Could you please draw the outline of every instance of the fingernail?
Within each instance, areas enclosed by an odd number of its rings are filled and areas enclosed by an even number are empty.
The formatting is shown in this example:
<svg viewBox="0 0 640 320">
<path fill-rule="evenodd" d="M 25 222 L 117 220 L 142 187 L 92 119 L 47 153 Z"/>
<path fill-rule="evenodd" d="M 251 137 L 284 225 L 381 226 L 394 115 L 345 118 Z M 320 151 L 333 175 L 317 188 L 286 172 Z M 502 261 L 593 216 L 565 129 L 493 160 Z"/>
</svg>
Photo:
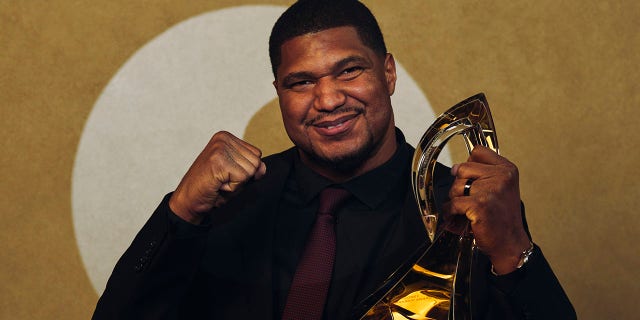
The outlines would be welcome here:
<svg viewBox="0 0 640 320">
<path fill-rule="evenodd" d="M 459 164 L 454 164 L 451 169 L 451 174 L 452 176 L 456 176 L 457 175 L 458 167 L 459 169 Z"/>
</svg>

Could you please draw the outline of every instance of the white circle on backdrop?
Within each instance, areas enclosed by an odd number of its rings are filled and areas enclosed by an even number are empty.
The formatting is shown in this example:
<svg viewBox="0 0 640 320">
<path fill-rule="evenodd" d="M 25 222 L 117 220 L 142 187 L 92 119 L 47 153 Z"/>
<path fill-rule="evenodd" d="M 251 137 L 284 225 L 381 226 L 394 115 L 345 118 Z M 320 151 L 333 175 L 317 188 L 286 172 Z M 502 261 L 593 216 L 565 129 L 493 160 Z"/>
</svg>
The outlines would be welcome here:
<svg viewBox="0 0 640 320">
<path fill-rule="evenodd" d="M 80 254 L 94 289 L 100 295 L 116 262 L 166 193 L 172 191 L 197 155 L 216 131 L 225 130 L 241 137 L 249 121 L 257 111 L 276 97 L 268 57 L 268 38 L 272 25 L 285 8 L 280 6 L 262 6 L 241 6 L 205 13 L 181 22 L 159 35 L 135 53 L 113 77 L 96 102 L 84 128 L 75 161 L 72 180 L 72 215 Z M 397 126 L 403 129 L 409 143 L 415 145 L 424 131 L 435 119 L 432 109 L 419 87 L 398 62 L 398 83 L 393 98 Z M 444 161 L 451 161 L 447 150 L 439 157 Z"/>
</svg>

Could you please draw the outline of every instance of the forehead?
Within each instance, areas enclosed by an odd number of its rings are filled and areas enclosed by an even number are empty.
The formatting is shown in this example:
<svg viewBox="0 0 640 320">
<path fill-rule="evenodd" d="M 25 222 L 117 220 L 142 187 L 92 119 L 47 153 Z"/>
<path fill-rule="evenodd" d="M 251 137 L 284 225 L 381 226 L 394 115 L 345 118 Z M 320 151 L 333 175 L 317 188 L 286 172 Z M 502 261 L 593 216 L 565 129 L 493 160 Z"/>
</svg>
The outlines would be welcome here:
<svg viewBox="0 0 640 320">
<path fill-rule="evenodd" d="M 356 55 L 371 58 L 375 55 L 374 51 L 365 45 L 361 40 L 355 28 L 350 26 L 344 26 L 324 30 L 295 37 L 283 43 L 281 47 L 281 63 L 278 69 L 278 74 L 282 75 L 292 71 L 291 68 L 300 68 L 304 69 L 316 65 L 321 62 L 329 64 L 334 60 L 338 60 L 345 56 L 351 56 Z"/>
</svg>

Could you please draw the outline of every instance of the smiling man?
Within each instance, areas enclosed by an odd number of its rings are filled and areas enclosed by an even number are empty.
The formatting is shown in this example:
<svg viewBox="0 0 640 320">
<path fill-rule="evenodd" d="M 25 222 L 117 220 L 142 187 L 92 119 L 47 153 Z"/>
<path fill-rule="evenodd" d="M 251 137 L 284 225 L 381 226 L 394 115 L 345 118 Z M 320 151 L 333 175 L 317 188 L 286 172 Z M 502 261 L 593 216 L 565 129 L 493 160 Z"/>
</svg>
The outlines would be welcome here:
<svg viewBox="0 0 640 320">
<path fill-rule="evenodd" d="M 393 154 L 396 148 L 395 132 L 390 97 L 394 93 L 396 77 L 395 64 L 392 55 L 385 53 L 381 55 L 361 42 L 355 27 L 344 26 L 294 37 L 281 45 L 282 63 L 277 67 L 275 84 L 283 116 L 284 126 L 290 138 L 298 148 L 303 162 L 319 173 L 335 181 L 343 181 L 371 170 L 386 162 Z"/>
<path fill-rule="evenodd" d="M 428 240 L 410 189 L 410 171 L 412 150 L 395 124 L 390 97 L 395 90 L 396 76 L 394 57 L 387 52 L 378 24 L 367 8 L 358 1 L 302 1 L 293 4 L 276 22 L 270 38 L 270 56 L 285 129 L 296 147 L 262 159 L 260 149 L 224 131 L 215 134 L 184 176 L 175 191 L 167 195 L 116 266 L 94 315 L 95 319 L 183 318 L 237 319 L 349 319 L 354 308 L 369 295 L 420 246 Z M 440 205 L 450 213 L 468 218 L 482 254 L 473 265 L 475 274 L 471 299 L 474 319 L 575 319 L 574 310 L 538 247 L 533 245 L 526 229 L 519 194 L 517 167 L 488 149 L 477 147 L 467 161 L 449 170 L 439 165 L 435 174 Z M 473 178 L 473 189 L 464 187 Z"/>
</svg>

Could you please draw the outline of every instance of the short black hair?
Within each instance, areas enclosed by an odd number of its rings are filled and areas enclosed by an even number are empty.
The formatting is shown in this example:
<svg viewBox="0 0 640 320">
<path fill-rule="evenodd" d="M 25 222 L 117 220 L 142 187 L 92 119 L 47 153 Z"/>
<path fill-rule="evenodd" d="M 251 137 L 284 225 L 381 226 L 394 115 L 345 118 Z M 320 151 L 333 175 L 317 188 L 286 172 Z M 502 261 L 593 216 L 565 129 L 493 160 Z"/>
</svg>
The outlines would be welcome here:
<svg viewBox="0 0 640 320">
<path fill-rule="evenodd" d="M 269 53 L 273 74 L 277 79 L 277 69 L 281 63 L 281 46 L 287 41 L 295 37 L 338 27 L 351 26 L 355 28 L 363 44 L 370 48 L 378 54 L 383 55 L 387 53 L 386 47 L 381 30 L 374 16 L 366 6 L 357 0 L 299 0 L 286 10 L 275 23 L 269 39 Z"/>
</svg>

